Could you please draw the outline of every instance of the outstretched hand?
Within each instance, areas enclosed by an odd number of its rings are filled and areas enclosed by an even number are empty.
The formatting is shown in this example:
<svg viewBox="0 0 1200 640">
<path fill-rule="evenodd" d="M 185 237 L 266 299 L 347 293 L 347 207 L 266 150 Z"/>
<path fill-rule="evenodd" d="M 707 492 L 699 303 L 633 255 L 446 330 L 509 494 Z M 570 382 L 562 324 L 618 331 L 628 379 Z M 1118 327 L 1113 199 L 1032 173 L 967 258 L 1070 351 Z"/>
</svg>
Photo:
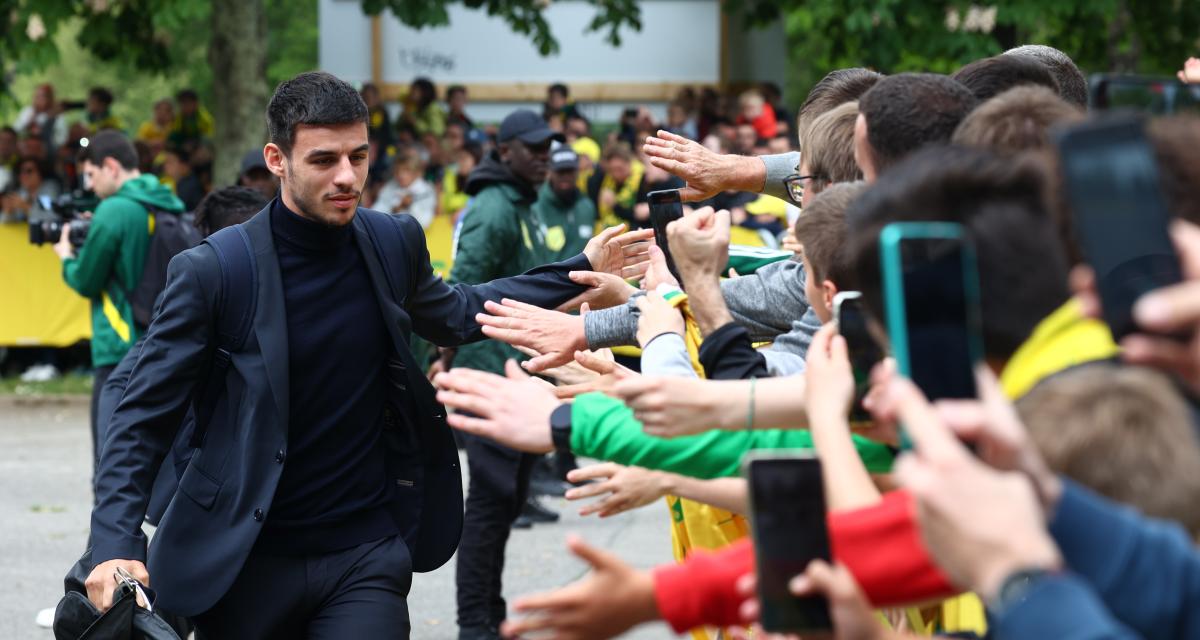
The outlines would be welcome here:
<svg viewBox="0 0 1200 640">
<path fill-rule="evenodd" d="M 476 314 L 476 320 L 482 327 L 483 333 L 490 338 L 502 341 L 515 347 L 525 347 L 542 354 L 521 364 L 528 372 L 537 373 L 546 369 L 564 365 L 572 361 L 575 351 L 588 350 L 583 315 L 573 316 L 562 312 L 544 309 L 529 304 L 505 298 L 500 304 L 490 301 L 485 302 L 486 313 Z"/>
<path fill-rule="evenodd" d="M 654 236 L 653 229 L 644 229 L 624 232 L 625 224 L 606 228 L 590 240 L 582 252 L 588 258 L 593 271 L 615 275 L 623 279 L 631 279 L 640 278 L 649 266 L 648 247 Z"/>
<path fill-rule="evenodd" d="M 450 426 L 470 434 L 488 438 L 510 448 L 530 453 L 548 453 L 554 450 L 550 429 L 550 415 L 560 404 L 551 387 L 525 374 L 513 359 L 505 365 L 506 377 L 470 369 L 458 368 L 436 375 L 433 383 L 438 387 L 437 400 L 455 412 L 446 417 Z"/>
<path fill-rule="evenodd" d="M 661 473 L 635 466 L 626 466 L 609 462 L 585 466 L 570 471 L 567 476 L 568 481 L 575 483 L 590 481 L 582 486 L 568 490 L 565 495 L 569 501 L 601 496 L 601 498 L 581 508 L 579 512 L 582 517 L 595 513 L 604 518 L 654 503 L 669 492 Z"/>
<path fill-rule="evenodd" d="M 766 168 L 762 161 L 753 157 L 716 153 L 696 142 L 664 130 L 659 130 L 656 136 L 647 137 L 643 150 L 650 164 L 683 179 L 688 185 L 680 191 L 681 200 L 689 202 L 705 200 L 725 190 L 762 191 L 765 182 Z"/>
</svg>

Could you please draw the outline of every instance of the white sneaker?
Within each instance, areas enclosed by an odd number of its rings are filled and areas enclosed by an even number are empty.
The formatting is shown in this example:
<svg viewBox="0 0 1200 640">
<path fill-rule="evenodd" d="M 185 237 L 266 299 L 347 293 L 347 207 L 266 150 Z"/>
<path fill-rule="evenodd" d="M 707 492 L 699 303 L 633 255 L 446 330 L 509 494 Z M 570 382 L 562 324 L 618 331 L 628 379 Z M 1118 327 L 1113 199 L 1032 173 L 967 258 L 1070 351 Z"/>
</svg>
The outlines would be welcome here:
<svg viewBox="0 0 1200 640">
<path fill-rule="evenodd" d="M 47 608 L 39 611 L 35 619 L 35 624 L 42 628 L 52 628 L 56 608 Z"/>
<path fill-rule="evenodd" d="M 26 370 L 20 377 L 22 382 L 45 382 L 57 378 L 59 374 L 58 370 L 52 364 L 46 364 L 42 365 L 35 365 Z"/>
</svg>

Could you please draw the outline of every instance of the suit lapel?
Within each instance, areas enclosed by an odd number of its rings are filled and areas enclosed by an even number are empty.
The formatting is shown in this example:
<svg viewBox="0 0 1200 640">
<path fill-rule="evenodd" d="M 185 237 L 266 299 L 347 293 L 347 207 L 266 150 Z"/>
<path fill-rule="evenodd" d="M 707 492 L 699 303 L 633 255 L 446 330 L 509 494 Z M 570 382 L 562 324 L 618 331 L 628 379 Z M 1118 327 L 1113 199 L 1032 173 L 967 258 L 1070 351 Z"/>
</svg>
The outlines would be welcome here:
<svg viewBox="0 0 1200 640">
<path fill-rule="evenodd" d="M 258 274 L 258 286 L 254 330 L 263 359 L 268 381 L 280 420 L 286 432 L 289 418 L 289 379 L 287 319 L 280 269 L 270 225 L 270 213 L 273 203 L 244 224 L 254 248 Z"/>
</svg>

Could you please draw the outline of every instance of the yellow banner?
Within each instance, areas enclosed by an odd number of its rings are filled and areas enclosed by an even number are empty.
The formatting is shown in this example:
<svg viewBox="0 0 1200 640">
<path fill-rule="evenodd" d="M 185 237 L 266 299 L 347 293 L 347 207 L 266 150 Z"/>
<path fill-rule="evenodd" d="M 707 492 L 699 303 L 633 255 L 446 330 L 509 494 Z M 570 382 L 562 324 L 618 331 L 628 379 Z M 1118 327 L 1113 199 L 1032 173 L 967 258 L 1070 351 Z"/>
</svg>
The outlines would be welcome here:
<svg viewBox="0 0 1200 640">
<path fill-rule="evenodd" d="M 28 240 L 28 226 L 23 223 L 0 224 L 0 346 L 38 346 L 65 347 L 90 338 L 91 330 L 89 301 L 70 289 L 63 281 L 61 263 L 49 243 L 40 247 L 30 244 Z"/>
</svg>

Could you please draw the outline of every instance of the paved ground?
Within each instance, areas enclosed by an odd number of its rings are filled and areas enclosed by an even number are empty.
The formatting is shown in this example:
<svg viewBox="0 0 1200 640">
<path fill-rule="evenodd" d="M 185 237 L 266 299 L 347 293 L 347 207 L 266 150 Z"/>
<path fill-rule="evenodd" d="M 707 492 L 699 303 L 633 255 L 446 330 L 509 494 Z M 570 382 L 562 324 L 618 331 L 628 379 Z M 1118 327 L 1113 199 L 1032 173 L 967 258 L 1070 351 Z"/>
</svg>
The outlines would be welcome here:
<svg viewBox="0 0 1200 640">
<path fill-rule="evenodd" d="M 62 575 L 78 558 L 87 535 L 90 501 L 89 485 L 90 461 L 86 402 L 31 407 L 14 405 L 10 397 L 0 399 L 0 638 L 15 640 L 44 640 L 53 637 L 51 632 L 33 625 L 37 610 L 54 605 L 62 594 Z M 670 559 L 665 508 L 655 506 L 609 520 L 582 519 L 561 498 L 546 502 L 564 515 L 561 523 L 512 533 L 504 579 L 507 597 L 551 588 L 574 580 L 585 572 L 583 564 L 564 554 L 563 539 L 567 532 L 577 532 L 593 543 L 615 551 L 636 566 L 647 567 Z M 454 620 L 454 560 L 438 571 L 416 576 L 410 601 L 414 640 L 452 640 L 457 636 Z M 657 640 L 674 637 L 664 625 L 644 626 L 624 637 L 639 640 Z"/>
</svg>

